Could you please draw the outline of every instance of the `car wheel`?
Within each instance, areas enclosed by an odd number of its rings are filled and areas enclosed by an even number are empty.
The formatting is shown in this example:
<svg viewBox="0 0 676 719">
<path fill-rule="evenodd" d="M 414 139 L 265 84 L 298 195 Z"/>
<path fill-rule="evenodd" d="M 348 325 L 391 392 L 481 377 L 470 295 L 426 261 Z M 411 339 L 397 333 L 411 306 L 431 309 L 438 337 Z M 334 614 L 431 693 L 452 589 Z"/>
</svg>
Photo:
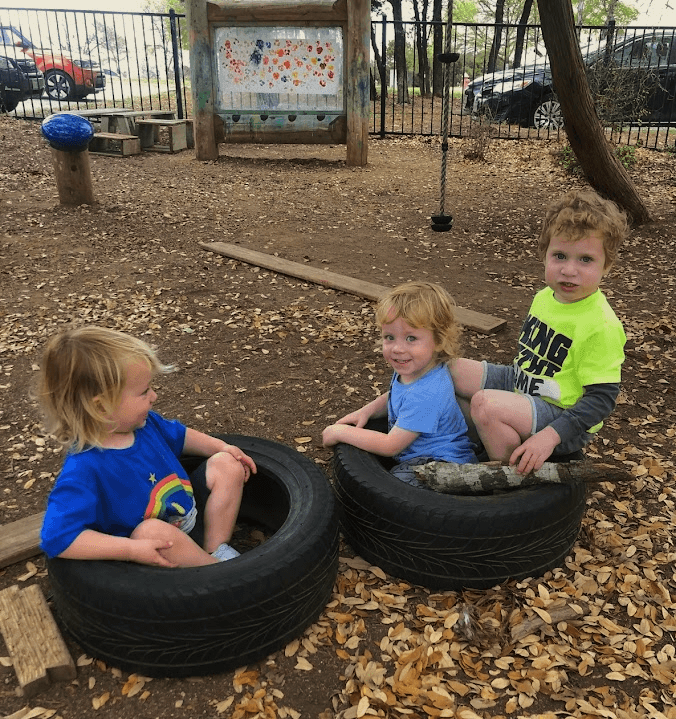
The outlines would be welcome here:
<svg viewBox="0 0 676 719">
<path fill-rule="evenodd" d="M 224 672 L 264 658 L 297 637 L 318 618 L 331 597 L 338 570 L 338 523 L 333 492 L 326 476 L 314 463 L 289 447 L 264 439 L 224 434 L 223 439 L 241 448 L 256 461 L 258 472 L 246 483 L 239 518 L 262 524 L 272 535 L 262 544 L 232 560 L 203 567 L 169 569 L 124 562 L 49 559 L 47 563 L 57 618 L 62 627 L 91 655 L 123 669 L 149 676 L 176 677 Z M 195 484 L 195 498 L 201 507 L 205 485 Z M 183 460 L 188 471 L 191 463 Z"/>
<path fill-rule="evenodd" d="M 559 101 L 554 96 L 550 96 L 539 104 L 534 111 L 533 120 L 533 124 L 536 128 L 545 129 L 560 129 L 564 127 L 564 121 Z"/>
<path fill-rule="evenodd" d="M 75 89 L 74 82 L 67 73 L 59 70 L 51 70 L 45 73 L 45 91 L 49 98 L 56 101 L 62 101 L 70 99 L 75 99 Z"/>
<path fill-rule="evenodd" d="M 9 113 L 15 110 L 18 105 L 18 102 L 14 100 L 10 100 L 5 98 L 0 97 L 0 111 Z"/>
<path fill-rule="evenodd" d="M 374 455 L 345 444 L 338 444 L 334 454 L 334 482 L 342 531 L 346 540 L 359 555 L 396 577 L 432 589 L 457 591 L 466 588 L 488 588 L 508 580 L 542 576 L 546 571 L 562 565 L 578 535 L 586 503 L 584 484 L 540 485 L 493 495 L 455 496 L 409 486 L 394 477 Z"/>
</svg>

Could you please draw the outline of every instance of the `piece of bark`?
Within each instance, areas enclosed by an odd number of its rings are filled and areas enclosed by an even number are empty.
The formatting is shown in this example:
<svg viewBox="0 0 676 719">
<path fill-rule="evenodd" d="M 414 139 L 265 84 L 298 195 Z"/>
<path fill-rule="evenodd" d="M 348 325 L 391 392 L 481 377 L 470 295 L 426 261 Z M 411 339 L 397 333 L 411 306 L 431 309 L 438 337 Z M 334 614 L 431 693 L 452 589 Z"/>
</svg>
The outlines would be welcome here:
<svg viewBox="0 0 676 719">
<path fill-rule="evenodd" d="M 420 482 L 436 492 L 461 495 L 478 494 L 520 488 L 540 484 L 584 482 L 588 483 L 607 481 L 611 482 L 626 481 L 632 478 L 631 474 L 613 465 L 583 461 L 556 464 L 558 463 L 545 462 L 540 469 L 525 475 L 518 474 L 514 466 L 493 462 L 473 464 L 459 464 L 435 461 L 416 467 L 415 473 Z"/>
<path fill-rule="evenodd" d="M 517 642 L 529 635 L 537 631 L 546 626 L 555 626 L 561 622 L 577 619 L 581 619 L 589 613 L 590 609 L 588 603 L 577 600 L 571 600 L 571 603 L 557 608 L 550 608 L 545 610 L 552 622 L 549 622 L 541 616 L 536 616 L 526 620 L 514 626 L 511 630 L 511 638 L 513 642 Z"/>
</svg>

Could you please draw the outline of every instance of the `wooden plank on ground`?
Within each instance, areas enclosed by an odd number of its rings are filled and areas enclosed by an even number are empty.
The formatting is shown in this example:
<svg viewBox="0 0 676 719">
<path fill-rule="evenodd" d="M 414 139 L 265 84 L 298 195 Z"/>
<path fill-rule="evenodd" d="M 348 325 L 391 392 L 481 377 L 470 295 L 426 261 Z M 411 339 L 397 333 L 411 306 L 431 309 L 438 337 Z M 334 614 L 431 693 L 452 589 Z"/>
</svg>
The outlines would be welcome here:
<svg viewBox="0 0 676 719">
<path fill-rule="evenodd" d="M 0 568 L 4 567 L 34 556 L 40 552 L 40 532 L 45 512 L 41 512 L 0 526 Z"/>
<path fill-rule="evenodd" d="M 376 301 L 390 288 L 298 263 L 235 245 L 219 242 L 199 243 L 203 248 L 231 258 L 287 275 Z M 486 314 L 456 306 L 456 317 L 462 325 L 487 334 L 496 332 L 504 327 L 506 321 Z"/>
<path fill-rule="evenodd" d="M 47 688 L 52 682 L 73 680 L 76 676 L 76 669 L 72 658 L 59 631 L 39 585 L 33 584 L 21 589 L 16 584 L 0 591 L 0 629 L 10 654 L 20 687 L 23 691 L 25 697 L 30 697 Z"/>
</svg>

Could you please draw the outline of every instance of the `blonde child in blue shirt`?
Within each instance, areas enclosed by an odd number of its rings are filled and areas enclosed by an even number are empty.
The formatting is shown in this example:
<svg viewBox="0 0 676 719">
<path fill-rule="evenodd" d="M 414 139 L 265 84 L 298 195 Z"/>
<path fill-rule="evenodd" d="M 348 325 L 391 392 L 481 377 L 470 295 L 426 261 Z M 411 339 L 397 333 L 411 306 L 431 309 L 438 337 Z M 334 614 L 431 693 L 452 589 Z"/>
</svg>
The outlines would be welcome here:
<svg viewBox="0 0 676 719">
<path fill-rule="evenodd" d="M 376 319 L 381 328 L 383 356 L 394 371 L 388 391 L 360 409 L 343 417 L 323 430 L 323 444 L 327 447 L 343 442 L 384 457 L 393 457 L 398 464 L 390 472 L 400 479 L 415 486 L 421 486 L 415 476 L 415 467 L 431 461 L 472 463 L 477 461 L 467 431 L 467 424 L 455 398 L 454 386 L 447 362 L 458 353 L 460 329 L 454 317 L 453 300 L 443 288 L 433 283 L 418 281 L 403 284 L 390 291 L 380 300 L 376 309 Z M 370 419 L 388 416 L 388 434 L 365 428 Z"/>
<path fill-rule="evenodd" d="M 47 421 L 47 428 L 70 449 L 48 500 L 41 536 L 41 547 L 48 556 L 68 559 L 121 560 L 166 567 L 207 565 L 239 556 L 229 543 L 238 513 L 244 483 L 257 471 L 254 461 L 237 447 L 163 417 L 151 410 L 157 396 L 152 387 L 153 377 L 172 368 L 161 364 L 154 350 L 141 340 L 113 330 L 90 326 L 65 331 L 50 339 L 43 355 L 39 396 Z M 198 512 L 189 476 L 179 460 L 182 454 L 203 456 L 206 460 L 195 472 L 210 491 L 204 510 L 204 538 L 201 546 L 190 537 Z"/>
</svg>

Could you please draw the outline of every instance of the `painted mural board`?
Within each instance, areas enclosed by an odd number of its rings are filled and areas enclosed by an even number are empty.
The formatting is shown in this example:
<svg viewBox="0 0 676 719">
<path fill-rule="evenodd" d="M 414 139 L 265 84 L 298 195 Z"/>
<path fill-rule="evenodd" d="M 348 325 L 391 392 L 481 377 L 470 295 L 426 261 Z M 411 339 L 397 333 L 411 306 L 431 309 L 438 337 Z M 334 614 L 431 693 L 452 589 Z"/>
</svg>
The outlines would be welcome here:
<svg viewBox="0 0 676 719">
<path fill-rule="evenodd" d="M 301 125 L 307 125 L 316 111 L 334 116 L 344 113 L 344 58 L 343 31 L 341 27 L 291 27 L 231 26 L 213 28 L 214 61 L 217 81 L 216 94 L 216 111 L 223 116 L 235 112 L 248 114 L 280 112 L 295 113 Z"/>
</svg>

